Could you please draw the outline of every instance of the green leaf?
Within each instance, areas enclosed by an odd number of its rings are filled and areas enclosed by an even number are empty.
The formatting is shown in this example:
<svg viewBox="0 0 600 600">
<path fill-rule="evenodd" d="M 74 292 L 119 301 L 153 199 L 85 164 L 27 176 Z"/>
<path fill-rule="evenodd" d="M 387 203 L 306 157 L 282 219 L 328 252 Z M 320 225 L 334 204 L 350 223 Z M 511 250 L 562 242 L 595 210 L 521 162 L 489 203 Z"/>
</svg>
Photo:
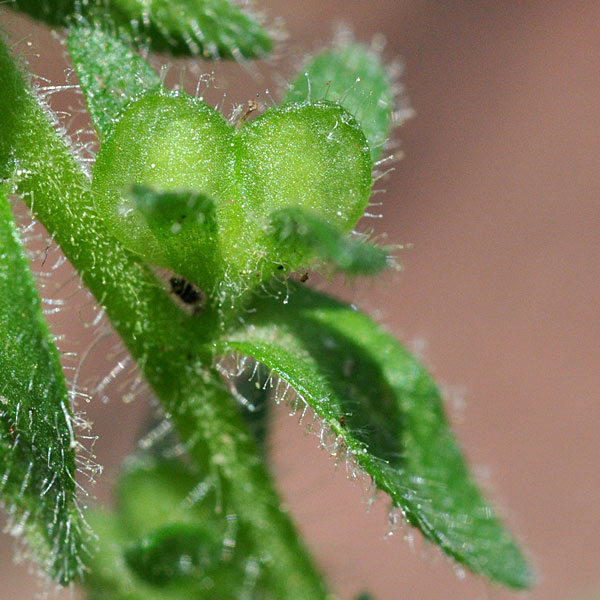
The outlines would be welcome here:
<svg viewBox="0 0 600 600">
<path fill-rule="evenodd" d="M 199 496 L 202 502 L 208 494 L 214 504 L 214 495 L 211 482 L 205 479 L 207 474 L 196 467 L 191 467 L 178 460 L 156 459 L 137 459 L 126 469 L 119 480 L 116 491 L 120 528 L 127 533 L 129 538 L 140 538 L 149 536 L 157 527 L 162 527 L 174 523 L 192 523 L 196 520 L 201 520 L 213 511 L 203 502 L 194 503 L 194 509 L 190 511 L 190 505 L 185 500 L 201 482 L 205 481 L 204 485 L 199 487 L 205 491 Z"/>
<path fill-rule="evenodd" d="M 81 0 L 9 0 L 6 5 L 16 10 L 24 12 L 34 18 L 52 25 L 63 25 L 67 23 L 68 18 L 79 12 L 79 5 L 81 5 Z"/>
<path fill-rule="evenodd" d="M 131 28 L 134 34 L 139 33 L 142 37 L 147 36 L 152 50 L 159 51 L 168 51 L 174 54 L 182 54 L 201 55 L 205 58 L 252 58 L 266 55 L 272 49 L 272 41 L 269 35 L 256 19 L 233 4 L 225 0 L 124 0 L 113 0 L 111 15 L 119 25 Z"/>
<path fill-rule="evenodd" d="M 105 22 L 108 17 L 116 26 L 134 37 L 138 42 L 149 45 L 152 50 L 188 55 L 201 55 L 206 58 L 250 58 L 268 54 L 273 44 L 268 33 L 251 15 L 225 0 L 12 0 L 8 5 L 52 25 L 68 25 L 75 19 L 82 16 L 91 21 Z"/>
<path fill-rule="evenodd" d="M 15 532 L 23 531 L 34 554 L 51 576 L 62 584 L 68 583 L 81 571 L 82 525 L 77 508 L 75 477 L 75 451 L 77 444 L 73 432 L 73 424 L 65 382 L 56 348 L 41 311 L 41 307 L 24 251 L 5 196 L 6 190 L 0 183 L 0 466 L 0 499 L 8 511 Z"/>
<path fill-rule="evenodd" d="M 129 102 L 141 95 L 161 88 L 161 80 L 148 64 L 127 45 L 99 26 L 89 26 L 83 25 L 70 27 L 67 39 L 67 47 L 76 70 L 92 121 L 101 140 L 107 135 L 114 121 Z"/>
<path fill-rule="evenodd" d="M 297 285 L 291 285 L 288 304 L 267 298 L 256 301 L 244 327 L 234 332 L 219 346 L 223 353 L 233 352 L 250 356 L 264 364 L 283 380 L 289 382 L 300 396 L 299 404 L 306 402 L 322 420 L 330 451 L 370 475 L 376 486 L 387 493 L 409 523 L 460 563 L 496 582 L 515 588 L 526 588 L 532 584 L 532 574 L 516 543 L 499 521 L 469 475 L 463 456 L 447 424 L 439 391 L 428 372 L 396 341 L 363 314 L 339 302 Z"/>
<path fill-rule="evenodd" d="M 143 185 L 132 185 L 128 195 L 130 202 L 125 201 L 121 206 L 122 211 L 137 211 L 144 219 L 154 239 L 165 255 L 165 264 L 178 273 L 190 276 L 197 272 L 199 263 L 202 269 L 214 272 L 219 268 L 221 260 L 218 243 L 218 234 L 216 218 L 216 207 L 213 199 L 202 193 L 190 191 L 158 191 Z"/>
<path fill-rule="evenodd" d="M 196 587 L 207 575 L 214 580 L 230 579 L 229 589 L 233 585 L 239 586 L 243 581 L 243 564 L 251 555 L 252 551 L 237 517 L 218 512 L 215 482 L 204 472 L 176 460 L 138 460 L 123 475 L 118 484 L 118 517 L 121 529 L 128 532 L 128 542 L 123 549 L 126 562 L 138 578 L 153 586 L 165 586 L 186 580 L 195 581 Z M 224 590 L 217 591 L 225 598 Z"/>
<path fill-rule="evenodd" d="M 275 212 L 271 215 L 272 234 L 278 242 L 292 247 L 298 252 L 320 260 L 332 262 L 336 268 L 349 274 L 354 275 L 373 274 L 388 266 L 388 254 L 386 249 L 353 239 L 342 233 L 317 214 L 300 208 L 289 207 Z"/>
<path fill-rule="evenodd" d="M 318 101 L 324 99 L 339 103 L 355 117 L 365 133 L 371 152 L 372 160 L 376 160 L 387 137 L 393 121 L 394 99 L 393 87 L 379 53 L 368 47 L 358 43 L 342 43 L 335 44 L 331 49 L 325 50 L 309 59 L 292 83 L 285 97 L 285 102 Z"/>
<path fill-rule="evenodd" d="M 128 565 L 139 577 L 156 586 L 164 586 L 178 579 L 205 577 L 212 564 L 220 562 L 223 540 L 215 535 L 201 523 L 194 524 L 184 523 L 175 523 L 166 526 L 154 529 L 150 535 L 127 548 L 125 552 L 125 559 Z"/>
<path fill-rule="evenodd" d="M 245 371 L 231 379 L 233 395 L 241 402 L 242 416 L 260 447 L 265 453 L 267 448 L 267 439 L 270 422 L 269 398 L 271 394 L 269 370 L 263 364 L 255 364 L 250 373 Z"/>
</svg>

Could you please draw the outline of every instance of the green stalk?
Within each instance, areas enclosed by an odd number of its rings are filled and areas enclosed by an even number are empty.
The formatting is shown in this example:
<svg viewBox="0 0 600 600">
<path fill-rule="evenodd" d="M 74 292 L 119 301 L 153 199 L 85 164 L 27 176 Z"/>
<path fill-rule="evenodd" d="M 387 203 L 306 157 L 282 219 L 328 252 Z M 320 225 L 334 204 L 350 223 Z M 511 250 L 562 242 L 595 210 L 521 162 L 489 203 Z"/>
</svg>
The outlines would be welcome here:
<svg viewBox="0 0 600 600">
<path fill-rule="evenodd" d="M 261 456 L 257 452 L 257 445 L 252 435 L 246 432 L 238 412 L 232 404 L 228 393 L 217 379 L 217 375 L 206 372 L 204 386 L 196 388 L 191 396 L 183 400 L 183 409 L 174 413 L 173 420 L 180 435 L 191 442 L 187 448 L 192 458 L 200 463 L 210 460 L 210 469 L 218 475 L 225 502 L 234 508 L 241 521 L 251 525 L 251 534 L 263 565 L 270 574 L 265 578 L 276 598 L 292 598 L 301 600 L 330 598 L 321 579 L 315 576 L 315 569 L 309 556 L 300 546 L 297 533 L 287 514 L 283 511 Z"/>
<path fill-rule="evenodd" d="M 249 435 L 232 401 L 211 368 L 216 319 L 209 313 L 191 317 L 179 309 L 147 266 L 121 246 L 96 216 L 89 180 L 55 130 L 50 119 L 26 85 L 4 42 L 0 40 L 0 176 L 9 175 L 8 164 L 13 163 L 17 190 L 60 247 L 106 312 L 112 324 L 136 360 L 196 460 L 209 461 L 210 469 L 218 475 L 231 499 L 231 507 L 248 525 L 257 547 L 263 549 L 272 587 L 277 596 L 309 600 L 326 598 L 324 584 L 286 513 L 280 509 L 280 502 L 258 448 Z"/>
</svg>

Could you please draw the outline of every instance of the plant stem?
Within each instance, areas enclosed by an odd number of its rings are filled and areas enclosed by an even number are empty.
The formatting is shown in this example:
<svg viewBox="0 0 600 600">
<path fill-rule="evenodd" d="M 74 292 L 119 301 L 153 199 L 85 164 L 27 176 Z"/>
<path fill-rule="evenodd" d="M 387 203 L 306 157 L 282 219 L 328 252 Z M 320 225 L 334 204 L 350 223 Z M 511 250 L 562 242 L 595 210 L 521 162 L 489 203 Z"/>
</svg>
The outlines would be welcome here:
<svg viewBox="0 0 600 600">
<path fill-rule="evenodd" d="M 247 523 L 257 548 L 262 550 L 272 587 L 278 597 L 312 600 L 326 598 L 324 585 L 288 516 L 280 509 L 280 502 L 258 448 L 249 435 L 232 400 L 210 366 L 214 358 L 212 340 L 216 338 L 218 320 L 206 312 L 194 318 L 180 310 L 148 267 L 121 246 L 96 215 L 89 180 L 53 126 L 52 115 L 42 109 L 11 58 L 4 42 L 0 40 L 0 177 L 12 160 L 17 190 L 65 254 L 102 307 L 141 369 L 196 460 L 207 460 L 231 497 L 232 508 Z"/>
<path fill-rule="evenodd" d="M 232 506 L 242 522 L 250 525 L 250 533 L 262 564 L 268 571 L 267 581 L 276 598 L 312 599 L 328 597 L 323 581 L 318 577 L 311 559 L 299 542 L 297 533 L 288 516 L 282 508 L 254 439 L 244 428 L 239 413 L 232 404 L 215 371 L 211 369 L 196 375 L 197 388 L 187 398 L 183 398 L 179 410 L 172 415 L 180 436 L 188 440 L 187 449 L 191 456 L 201 464 L 208 461 L 211 472 L 216 474 L 222 489 L 222 496 L 229 499 L 228 504 Z"/>
</svg>

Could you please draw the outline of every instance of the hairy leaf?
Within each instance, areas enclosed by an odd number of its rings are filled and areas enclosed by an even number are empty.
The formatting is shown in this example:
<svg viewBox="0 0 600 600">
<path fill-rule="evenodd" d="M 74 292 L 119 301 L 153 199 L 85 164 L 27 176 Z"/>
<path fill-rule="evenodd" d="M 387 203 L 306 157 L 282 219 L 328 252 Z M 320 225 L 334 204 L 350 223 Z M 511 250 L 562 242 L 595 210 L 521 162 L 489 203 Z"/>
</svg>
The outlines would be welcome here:
<svg viewBox="0 0 600 600">
<path fill-rule="evenodd" d="M 124 212 L 135 210 L 143 217 L 154 239 L 165 254 L 165 263 L 176 272 L 185 274 L 196 271 L 200 262 L 203 269 L 218 269 L 220 262 L 216 216 L 216 208 L 214 200 L 202 193 L 190 191 L 158 191 L 142 185 L 133 185 L 128 195 L 129 199 L 120 207 Z"/>
<path fill-rule="evenodd" d="M 380 56 L 376 51 L 358 43 L 340 43 L 310 58 L 300 71 L 287 93 L 285 101 L 316 101 L 324 99 L 339 103 L 355 117 L 361 126 L 367 138 L 373 160 L 376 160 L 387 137 L 391 126 L 394 107 L 394 95 L 392 85 Z"/>
<path fill-rule="evenodd" d="M 139 43 L 148 44 L 152 50 L 169 52 L 173 54 L 201 55 L 206 58 L 251 58 L 267 54 L 272 46 L 272 40 L 263 27 L 249 14 L 226 0 L 9 0 L 9 5 L 51 25 L 67 25 L 82 16 L 91 21 L 106 22 L 108 18 L 121 30 L 133 36 Z"/>
<path fill-rule="evenodd" d="M 270 423 L 270 406 L 269 399 L 271 392 L 269 384 L 270 372 L 263 364 L 255 364 L 250 372 L 245 371 L 234 377 L 231 382 L 234 395 L 240 402 L 243 417 L 261 448 L 266 452 L 268 431 Z"/>
<path fill-rule="evenodd" d="M 70 19 L 82 14 L 83 11 L 98 11 L 99 15 L 102 11 L 107 10 L 110 0 L 8 0 L 7 5 L 12 8 L 26 13 L 33 18 L 40 20 L 50 25 L 57 26 L 67 25 Z"/>
<path fill-rule="evenodd" d="M 147 62 L 137 55 L 128 45 L 109 33 L 104 27 L 81 24 L 70 28 L 67 39 L 67 47 L 76 70 L 92 121 L 101 140 L 107 135 L 113 122 L 128 103 L 142 94 L 159 90 L 161 86 L 160 79 Z"/>
<path fill-rule="evenodd" d="M 41 311 L 40 303 L 3 187 L 0 183 L 0 466 L 0 499 L 8 511 L 14 533 L 24 532 L 34 553 L 51 576 L 63 584 L 72 580 L 81 569 L 82 524 L 77 510 L 75 491 L 75 453 L 77 446 L 74 436 L 67 391 L 57 351 Z"/>
<path fill-rule="evenodd" d="M 388 252 L 383 248 L 374 246 L 363 241 L 359 241 L 351 238 L 334 227 L 316 213 L 299 208 L 290 207 L 274 212 L 271 217 L 273 235 L 278 242 L 287 244 L 299 252 L 303 251 L 309 256 L 319 260 L 332 262 L 337 269 L 352 275 L 373 274 L 385 268 L 388 264 Z"/>
<path fill-rule="evenodd" d="M 135 34 L 148 37 L 153 50 L 170 52 L 174 54 L 184 54 L 201 55 L 205 58 L 250 58 L 262 56 L 268 53 L 272 46 L 271 38 L 262 26 L 250 15 L 226 0 L 112 0 L 111 14 L 118 24 L 131 28 Z"/>
<path fill-rule="evenodd" d="M 291 285 L 288 304 L 269 299 L 257 300 L 246 324 L 221 344 L 221 351 L 249 355 L 266 365 L 283 380 L 289 382 L 301 397 L 298 403 L 306 402 L 322 420 L 332 452 L 347 459 L 370 475 L 376 486 L 386 492 L 400 509 L 407 521 L 459 562 L 494 581 L 516 588 L 526 588 L 531 584 L 532 574 L 516 543 L 499 521 L 469 475 L 463 456 L 447 424 L 439 392 L 430 375 L 402 346 L 363 314 L 341 303 L 297 285 Z"/>
</svg>

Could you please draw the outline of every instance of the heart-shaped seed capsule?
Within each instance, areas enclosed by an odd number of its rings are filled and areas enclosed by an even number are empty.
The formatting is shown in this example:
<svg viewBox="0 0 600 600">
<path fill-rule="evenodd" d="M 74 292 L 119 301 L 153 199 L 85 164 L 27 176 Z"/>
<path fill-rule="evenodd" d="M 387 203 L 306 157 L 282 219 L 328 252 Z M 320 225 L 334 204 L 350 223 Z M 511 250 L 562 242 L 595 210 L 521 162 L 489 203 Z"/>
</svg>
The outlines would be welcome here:
<svg viewBox="0 0 600 600">
<path fill-rule="evenodd" d="M 299 207 L 316 213 L 342 232 L 349 232 L 363 213 L 370 193 L 372 163 L 364 134 L 352 116 L 338 105 L 327 103 L 294 103 L 272 108 L 243 127 L 232 127 L 218 112 L 199 100 L 186 95 L 153 94 L 142 98 L 129 105 L 98 152 L 94 170 L 95 203 L 100 214 L 117 237 L 127 246 L 153 263 L 173 269 L 207 289 L 214 288 L 220 277 L 250 279 L 250 273 L 261 281 L 273 274 L 282 263 L 288 268 L 297 268 L 304 260 L 301 251 L 278 243 L 268 232 L 271 213 L 285 207 Z M 217 249 L 213 235 L 209 241 L 202 223 L 187 228 L 177 252 L 177 240 L 166 252 L 164 243 L 149 227 L 144 217 L 127 198 L 127 192 L 134 183 L 161 190 L 190 190 L 204 194 L 215 201 Z M 171 232 L 176 237 L 178 227 Z"/>
</svg>

